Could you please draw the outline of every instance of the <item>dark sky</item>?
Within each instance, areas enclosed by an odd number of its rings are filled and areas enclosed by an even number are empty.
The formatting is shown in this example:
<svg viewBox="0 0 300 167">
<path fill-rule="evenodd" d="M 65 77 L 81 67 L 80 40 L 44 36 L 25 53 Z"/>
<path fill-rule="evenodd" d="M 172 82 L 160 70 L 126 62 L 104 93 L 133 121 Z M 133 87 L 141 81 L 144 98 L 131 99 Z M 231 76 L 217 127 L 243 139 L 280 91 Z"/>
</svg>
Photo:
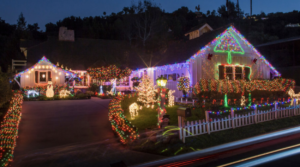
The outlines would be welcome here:
<svg viewBox="0 0 300 167">
<path fill-rule="evenodd" d="M 19 15 L 22 11 L 28 24 L 32 24 L 37 22 L 42 30 L 45 30 L 45 24 L 51 22 L 56 23 L 56 21 L 61 20 L 66 17 L 73 15 L 82 17 L 102 15 L 105 10 L 107 14 L 111 14 L 112 11 L 116 13 L 120 11 L 126 6 L 130 6 L 133 2 L 137 2 L 137 0 L 131 1 L 133 0 L 1 0 L 0 7 L 0 18 L 11 24 L 16 24 Z M 167 12 L 171 12 L 183 6 L 187 6 L 190 10 L 194 11 L 196 5 L 200 4 L 201 11 L 206 13 L 207 10 L 216 10 L 217 12 L 218 7 L 225 3 L 226 0 L 154 0 L 154 2 Z M 253 14 L 257 14 L 264 10 L 265 13 L 278 12 L 287 12 L 300 9 L 300 0 L 253 0 Z M 239 0 L 241 9 L 246 13 L 250 13 L 250 0 Z M 236 3 L 236 0 L 230 0 L 232 1 Z"/>
</svg>

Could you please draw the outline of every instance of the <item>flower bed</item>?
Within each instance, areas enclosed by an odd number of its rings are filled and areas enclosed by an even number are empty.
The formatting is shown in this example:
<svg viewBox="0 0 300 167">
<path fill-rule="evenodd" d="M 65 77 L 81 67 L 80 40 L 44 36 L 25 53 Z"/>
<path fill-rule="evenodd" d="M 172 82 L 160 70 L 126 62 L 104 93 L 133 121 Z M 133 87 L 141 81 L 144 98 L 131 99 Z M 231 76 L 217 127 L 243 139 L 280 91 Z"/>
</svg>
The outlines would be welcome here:
<svg viewBox="0 0 300 167">
<path fill-rule="evenodd" d="M 109 112 L 108 117 L 109 115 L 109 121 L 110 121 L 112 126 L 112 130 L 120 137 L 120 141 L 124 144 L 128 143 L 128 142 L 136 140 L 139 136 L 138 131 L 135 126 L 131 124 L 125 116 L 124 113 L 123 109 L 121 107 L 121 103 L 125 96 L 132 96 L 130 95 L 127 95 L 123 96 L 116 96 L 109 104 Z"/>
<path fill-rule="evenodd" d="M 11 162 L 13 158 L 13 152 L 16 145 L 16 141 L 18 134 L 18 128 L 21 118 L 21 112 L 23 100 L 23 96 L 22 96 L 21 92 L 15 92 L 13 96 L 11 101 L 10 102 L 10 106 L 2 121 L 1 120 L 0 140 L 0 152 L 1 152 L 0 156 L 1 162 L 0 161 L 1 166 L 7 166 L 9 162 Z"/>
</svg>

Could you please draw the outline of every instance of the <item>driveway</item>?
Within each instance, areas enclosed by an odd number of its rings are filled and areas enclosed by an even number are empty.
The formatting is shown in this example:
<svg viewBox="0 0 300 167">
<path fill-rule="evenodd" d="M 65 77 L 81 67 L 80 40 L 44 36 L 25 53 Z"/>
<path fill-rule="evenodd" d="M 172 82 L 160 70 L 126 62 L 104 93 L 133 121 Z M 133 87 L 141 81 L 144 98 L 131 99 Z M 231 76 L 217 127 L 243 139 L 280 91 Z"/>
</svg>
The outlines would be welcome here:
<svg viewBox="0 0 300 167">
<path fill-rule="evenodd" d="M 78 100 L 44 101 L 25 101 L 23 105 L 21 122 L 19 128 L 19 136 L 17 140 L 17 145 L 14 154 L 15 157 L 12 166 L 20 166 L 24 167 L 29 166 L 108 166 L 112 163 L 123 161 L 128 165 L 149 161 L 163 157 L 132 151 L 121 145 L 111 130 L 111 126 L 108 120 L 108 104 L 110 100 L 105 100 L 98 98 L 91 98 L 93 99 Z"/>
</svg>

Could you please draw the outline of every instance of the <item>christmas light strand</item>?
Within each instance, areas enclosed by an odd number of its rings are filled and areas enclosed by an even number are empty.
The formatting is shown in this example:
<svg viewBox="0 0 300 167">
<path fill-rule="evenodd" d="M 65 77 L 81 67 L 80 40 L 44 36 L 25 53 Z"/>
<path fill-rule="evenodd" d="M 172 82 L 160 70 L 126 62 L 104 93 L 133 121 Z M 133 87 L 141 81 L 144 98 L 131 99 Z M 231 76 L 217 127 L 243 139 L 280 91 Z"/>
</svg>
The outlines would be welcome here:
<svg viewBox="0 0 300 167">
<path fill-rule="evenodd" d="M 14 149 L 16 146 L 16 140 L 18 136 L 18 131 L 19 125 L 21 118 L 21 112 L 23 100 L 23 96 L 22 96 L 21 92 L 15 92 L 10 102 L 10 106 L 1 123 L 0 138 L 0 157 L 1 161 L 0 162 L 1 166 L 8 166 L 8 165 L 13 159 L 13 155 Z"/>
</svg>

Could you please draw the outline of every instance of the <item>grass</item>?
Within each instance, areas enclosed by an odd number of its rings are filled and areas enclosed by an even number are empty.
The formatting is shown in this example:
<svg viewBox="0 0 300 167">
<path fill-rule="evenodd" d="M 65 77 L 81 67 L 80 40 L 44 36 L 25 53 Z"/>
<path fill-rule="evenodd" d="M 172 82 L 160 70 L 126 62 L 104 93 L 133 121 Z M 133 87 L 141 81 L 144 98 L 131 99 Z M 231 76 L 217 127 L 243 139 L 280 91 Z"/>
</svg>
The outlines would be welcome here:
<svg viewBox="0 0 300 167">
<path fill-rule="evenodd" d="M 137 97 L 130 97 L 132 98 L 125 97 L 123 101 L 121 102 L 121 106 L 124 111 L 126 117 L 134 126 L 138 128 L 139 131 L 142 131 L 146 129 L 152 129 L 157 127 L 157 105 L 155 104 L 153 109 L 144 107 L 144 105 L 142 109 L 138 111 L 138 115 L 135 119 L 131 119 L 131 117 L 129 111 L 129 107 L 132 103 L 136 102 L 140 105 L 137 101 Z M 192 112 L 192 116 L 186 118 L 186 121 L 188 121 L 205 120 L 205 109 L 200 107 L 193 107 L 191 108 Z M 170 117 L 170 125 L 177 126 L 178 126 L 178 121 L 177 110 L 179 106 L 180 105 L 176 105 L 172 107 L 166 107 L 167 113 Z M 219 119 L 227 117 L 231 114 L 228 112 L 221 114 L 218 115 L 216 114 L 210 114 L 210 118 L 215 119 Z M 247 114 L 250 112 L 254 111 L 254 109 L 243 109 L 245 110 L 241 110 L 235 111 L 235 114 Z M 270 110 L 272 106 L 265 106 L 263 107 L 258 107 L 258 110 Z M 222 109 L 230 110 L 230 107 L 225 108 L 223 107 Z M 289 105 L 285 104 L 281 106 L 287 107 Z"/>
<path fill-rule="evenodd" d="M 145 141 L 142 143 L 135 143 L 130 146 L 134 150 L 151 153 L 163 155 L 167 156 L 171 156 L 199 150 L 206 148 L 239 140 L 259 135 L 290 127 L 297 126 L 300 124 L 300 116 L 296 116 L 294 117 L 285 118 L 276 120 L 260 123 L 238 128 L 232 129 L 216 132 L 214 132 L 209 135 L 207 134 L 191 137 L 186 138 L 186 143 L 184 144 L 179 140 L 177 136 L 173 137 L 168 143 L 156 142 L 158 141 L 153 142 L 149 140 Z"/>
</svg>

